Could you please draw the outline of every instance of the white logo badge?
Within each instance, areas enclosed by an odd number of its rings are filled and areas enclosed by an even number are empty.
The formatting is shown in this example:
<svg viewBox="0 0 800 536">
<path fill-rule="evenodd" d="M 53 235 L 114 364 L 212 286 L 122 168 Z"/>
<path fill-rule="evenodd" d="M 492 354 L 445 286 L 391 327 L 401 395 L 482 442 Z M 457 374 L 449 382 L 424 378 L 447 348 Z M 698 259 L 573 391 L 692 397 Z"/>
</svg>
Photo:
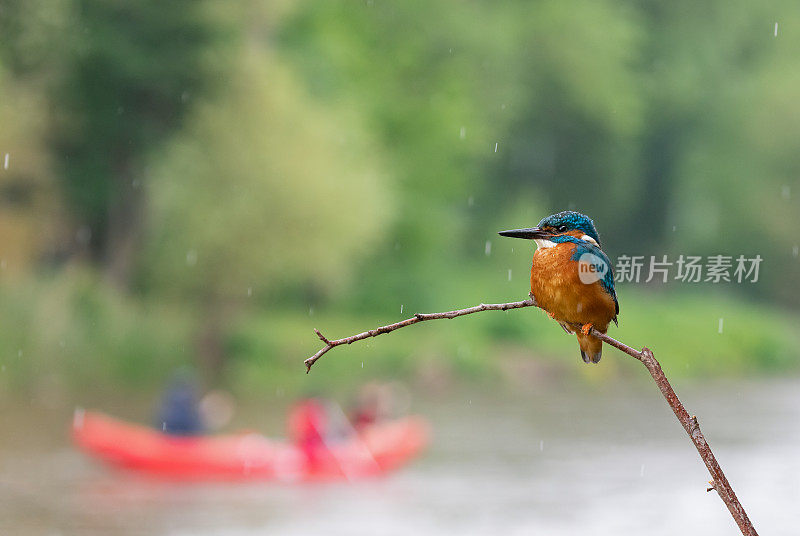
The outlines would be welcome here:
<svg viewBox="0 0 800 536">
<path fill-rule="evenodd" d="M 581 282 L 588 285 L 600 280 L 604 278 L 609 271 L 609 267 L 606 261 L 602 258 L 589 252 L 580 255 L 578 262 L 578 271 Z"/>
</svg>

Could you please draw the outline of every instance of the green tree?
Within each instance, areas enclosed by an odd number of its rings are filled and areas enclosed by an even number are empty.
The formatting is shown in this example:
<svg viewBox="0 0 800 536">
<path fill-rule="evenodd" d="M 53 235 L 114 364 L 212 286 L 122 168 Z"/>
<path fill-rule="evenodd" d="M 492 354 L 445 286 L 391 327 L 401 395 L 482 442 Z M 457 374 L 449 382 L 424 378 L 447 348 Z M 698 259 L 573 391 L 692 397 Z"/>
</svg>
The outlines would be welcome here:
<svg viewBox="0 0 800 536">
<path fill-rule="evenodd" d="M 224 335 L 231 317 L 251 295 L 260 296 L 292 286 L 311 289 L 314 293 L 333 294 L 342 289 L 353 267 L 373 247 L 392 218 L 392 188 L 374 149 L 353 113 L 324 108 L 312 102 L 301 84 L 279 59 L 254 44 L 238 62 L 225 96 L 199 105 L 184 132 L 167 146 L 153 171 L 151 227 L 148 242 L 150 287 L 160 295 L 169 295 L 196 306 L 202 316 L 197 349 L 212 377 L 219 375 L 225 360 Z"/>
<path fill-rule="evenodd" d="M 355 307 L 397 308 L 393 296 L 404 295 L 408 308 L 425 308 L 434 300 L 436 292 L 423 291 L 418 281 L 448 277 L 443 259 L 458 258 L 477 241 L 482 253 L 485 237 L 472 235 L 478 206 L 486 205 L 484 163 L 499 156 L 493 150 L 498 141 L 503 151 L 506 141 L 498 137 L 515 110 L 519 86 L 512 83 L 516 67 L 509 60 L 515 42 L 507 29 L 508 9 L 486 3 L 432 2 L 416 0 L 402 3 L 333 1 L 299 3 L 276 31 L 280 50 L 297 66 L 316 99 L 325 104 L 344 103 L 358 111 L 395 174 L 399 218 L 373 254 L 350 301 Z"/>
<path fill-rule="evenodd" d="M 758 285 L 737 285 L 738 290 L 796 307 L 800 304 L 800 277 L 797 235 L 792 231 L 800 226 L 800 157 L 796 145 L 800 130 L 800 107 L 795 96 L 799 80 L 796 49 L 800 44 L 800 36 L 787 30 L 800 22 L 800 6 L 790 2 L 752 3 L 715 3 L 713 26 L 704 25 L 694 31 L 703 44 L 686 51 L 680 64 L 683 70 L 695 69 L 693 84 L 695 91 L 679 88 L 672 91 L 674 98 L 683 95 L 702 95 L 701 106 L 696 106 L 696 127 L 684 135 L 683 149 L 678 158 L 671 210 L 676 228 L 671 240 L 673 249 L 703 252 L 743 254 L 750 258 L 760 255 L 763 259 Z M 675 14 L 673 23 L 687 25 L 692 18 Z"/>
<path fill-rule="evenodd" d="M 65 211 L 48 136 L 52 129 L 52 113 L 48 90 L 52 81 L 63 73 L 64 50 L 51 44 L 64 34 L 70 15 L 70 0 L 7 0 L 0 8 L 0 86 L 0 259 L 4 273 L 25 273 L 35 269 L 38 262 L 59 256 L 64 243 L 71 242 L 65 230 Z"/>
<path fill-rule="evenodd" d="M 507 140 L 507 149 L 497 165 L 488 166 L 487 172 L 491 177 L 490 187 L 499 191 L 491 210 L 499 212 L 520 197 L 545 204 L 552 210 L 576 209 L 585 211 L 603 223 L 606 235 L 619 237 L 626 223 L 621 208 L 633 200 L 632 189 L 636 174 L 635 144 L 643 126 L 643 95 L 641 79 L 636 69 L 640 50 L 645 41 L 635 12 L 617 1 L 583 1 L 567 3 L 554 0 L 516 4 L 508 13 L 516 43 L 512 61 L 520 73 L 510 81 L 518 86 L 521 97 L 517 111 L 503 136 Z"/>
<path fill-rule="evenodd" d="M 91 230 L 93 252 L 103 263 L 112 280 L 122 287 L 128 286 L 142 233 L 147 181 L 147 160 L 153 150 L 161 146 L 180 126 L 191 103 L 209 89 L 218 74 L 226 37 L 230 37 L 222 11 L 211 2 L 192 0 L 127 2 L 122 0 L 74 0 L 72 18 L 65 34 L 66 43 L 50 42 L 50 46 L 67 46 L 66 67 L 52 94 L 61 120 L 53 141 L 58 148 L 67 196 L 75 218 Z"/>
</svg>

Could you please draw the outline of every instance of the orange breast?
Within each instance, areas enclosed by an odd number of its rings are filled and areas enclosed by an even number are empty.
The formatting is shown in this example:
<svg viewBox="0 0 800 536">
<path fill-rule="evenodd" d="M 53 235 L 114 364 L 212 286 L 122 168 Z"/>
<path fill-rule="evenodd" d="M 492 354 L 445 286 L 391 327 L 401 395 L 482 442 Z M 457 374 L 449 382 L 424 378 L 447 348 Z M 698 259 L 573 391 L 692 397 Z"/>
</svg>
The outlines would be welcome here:
<svg viewBox="0 0 800 536">
<path fill-rule="evenodd" d="M 580 280 L 577 262 L 571 259 L 576 246 L 572 243 L 565 243 L 549 248 L 540 248 L 534 253 L 531 274 L 531 290 L 538 304 L 560 321 L 579 324 L 591 323 L 599 330 L 604 332 L 615 315 L 615 305 L 613 299 L 602 287 L 599 280 L 586 285 Z"/>
</svg>

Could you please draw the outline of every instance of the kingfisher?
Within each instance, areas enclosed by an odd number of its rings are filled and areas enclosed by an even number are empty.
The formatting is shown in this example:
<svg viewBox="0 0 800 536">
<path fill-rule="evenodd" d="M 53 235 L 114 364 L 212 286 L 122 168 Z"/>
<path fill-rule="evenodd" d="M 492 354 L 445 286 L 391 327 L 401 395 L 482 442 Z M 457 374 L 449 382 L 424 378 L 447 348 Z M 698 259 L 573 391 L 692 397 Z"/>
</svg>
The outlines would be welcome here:
<svg viewBox="0 0 800 536">
<path fill-rule="evenodd" d="M 537 246 L 533 256 L 531 271 L 531 294 L 539 306 L 558 322 L 567 333 L 575 333 L 579 342 L 581 357 L 585 363 L 599 363 L 602 353 L 602 341 L 588 334 L 592 328 L 605 334 L 611 321 L 617 324 L 619 306 L 614 286 L 614 277 L 611 262 L 602 250 L 599 235 L 592 220 L 584 214 L 573 211 L 564 211 L 546 217 L 540 221 L 537 227 L 500 231 L 501 236 L 534 240 Z"/>
</svg>

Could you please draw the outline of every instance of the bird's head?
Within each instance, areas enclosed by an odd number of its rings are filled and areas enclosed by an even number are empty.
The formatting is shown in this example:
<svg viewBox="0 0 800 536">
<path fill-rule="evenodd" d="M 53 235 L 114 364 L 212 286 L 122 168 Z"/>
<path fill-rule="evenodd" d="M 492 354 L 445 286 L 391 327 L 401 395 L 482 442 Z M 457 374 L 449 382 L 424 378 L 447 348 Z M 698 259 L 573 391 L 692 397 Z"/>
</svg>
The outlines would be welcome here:
<svg viewBox="0 0 800 536">
<path fill-rule="evenodd" d="M 538 247 L 544 247 L 555 245 L 552 239 L 561 236 L 571 236 L 600 246 L 600 239 L 592 220 L 587 216 L 581 213 L 573 211 L 564 211 L 546 217 L 540 221 L 537 227 L 502 231 L 497 234 L 503 236 L 536 240 Z"/>
</svg>

